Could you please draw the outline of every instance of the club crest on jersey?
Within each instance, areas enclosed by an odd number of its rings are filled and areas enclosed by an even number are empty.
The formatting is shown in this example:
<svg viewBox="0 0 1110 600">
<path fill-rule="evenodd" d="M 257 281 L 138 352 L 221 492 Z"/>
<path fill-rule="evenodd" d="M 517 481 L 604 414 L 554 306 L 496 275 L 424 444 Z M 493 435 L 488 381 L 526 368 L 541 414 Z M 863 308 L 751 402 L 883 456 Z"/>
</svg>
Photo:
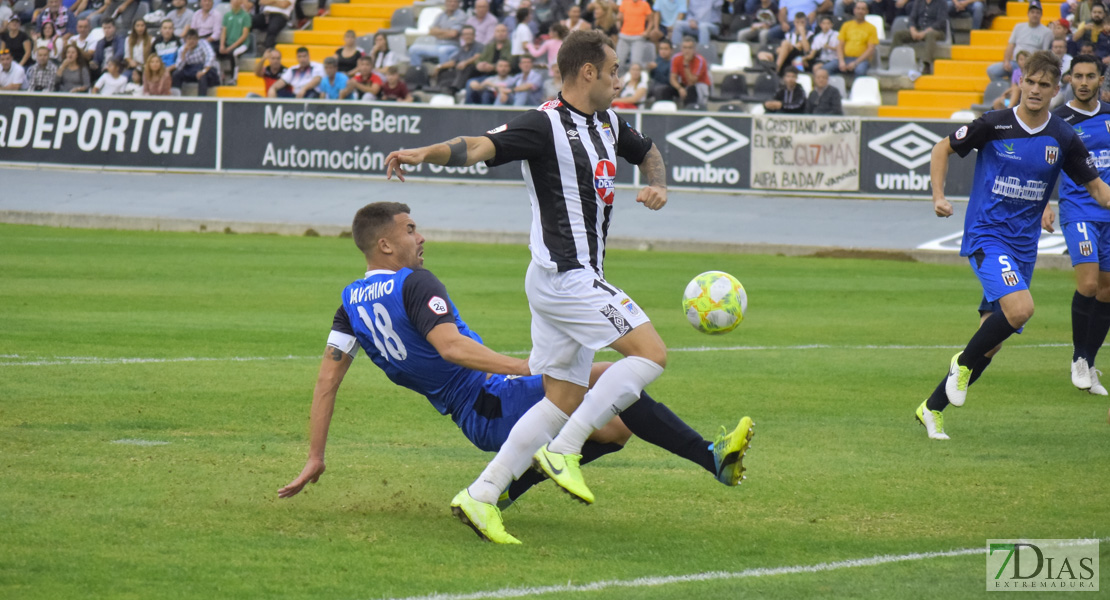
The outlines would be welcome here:
<svg viewBox="0 0 1110 600">
<path fill-rule="evenodd" d="M 595 169 L 594 186 L 597 192 L 599 199 L 607 205 L 612 205 L 614 198 L 614 191 L 616 167 L 614 163 L 606 159 L 598 160 Z"/>
<path fill-rule="evenodd" d="M 602 125 L 601 132 L 604 139 L 610 144 L 615 144 L 615 140 L 614 135 L 611 128 L 609 124 L 603 124 Z"/>
<path fill-rule="evenodd" d="M 1081 241 L 1079 245 L 1079 251 L 1082 256 L 1089 256 L 1093 253 L 1092 244 L 1090 241 Z"/>
<path fill-rule="evenodd" d="M 1018 282 L 1018 274 L 1014 271 L 1006 271 L 1001 273 L 1003 282 L 1007 286 L 1015 286 Z"/>
<path fill-rule="evenodd" d="M 624 298 L 621 302 L 622 307 L 626 309 L 628 313 L 634 316 L 639 315 L 639 310 L 633 301 L 628 298 Z"/>
<path fill-rule="evenodd" d="M 965 125 L 959 128 L 955 133 L 955 137 L 957 140 L 961 140 L 965 138 L 968 132 L 968 126 Z"/>
<path fill-rule="evenodd" d="M 1052 165 L 1056 163 L 1058 158 L 1059 148 L 1056 146 L 1047 146 L 1045 149 L 1045 159 L 1048 165 Z"/>
</svg>

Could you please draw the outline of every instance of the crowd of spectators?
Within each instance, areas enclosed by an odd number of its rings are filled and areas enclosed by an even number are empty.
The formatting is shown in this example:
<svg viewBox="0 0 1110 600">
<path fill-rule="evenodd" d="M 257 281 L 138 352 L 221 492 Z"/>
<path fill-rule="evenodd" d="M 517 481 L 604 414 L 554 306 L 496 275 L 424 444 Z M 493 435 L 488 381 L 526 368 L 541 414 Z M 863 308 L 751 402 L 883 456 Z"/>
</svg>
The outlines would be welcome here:
<svg viewBox="0 0 1110 600">
<path fill-rule="evenodd" d="M 397 59 L 385 34 L 374 35 L 369 51 L 360 46 L 358 34 L 349 30 L 334 55 L 318 64 L 303 47 L 288 67 L 276 47 L 279 34 L 292 24 L 301 26 L 307 20 L 297 0 L 229 0 L 221 11 L 209 0 L 169 0 L 153 13 L 148 0 L 35 0 L 43 5 L 29 14 L 14 14 L 10 0 L 0 0 L 0 17 L 7 16 L 0 38 L 0 88 L 28 90 L 163 95 L 179 93 L 185 84 L 195 83 L 200 94 L 235 79 L 240 56 L 259 56 L 254 73 L 264 81 L 266 96 L 277 97 L 413 101 L 415 92 L 452 95 L 467 103 L 530 106 L 555 96 L 561 87 L 556 58 L 563 40 L 574 30 L 600 29 L 613 37 L 623 84 L 618 104 L 636 108 L 661 100 L 702 109 L 715 97 L 710 60 L 717 44 L 740 40 L 752 46 L 753 71 L 771 73 L 782 82 L 776 97 L 762 103 L 766 111 L 839 113 L 841 94 L 828 84 L 830 75 L 861 76 L 879 67 L 879 35 L 868 15 L 878 15 L 889 27 L 897 16 L 907 16 L 910 25 L 891 36 L 894 46 L 913 44 L 923 72 L 929 72 L 940 44 L 948 40 L 951 16 L 967 16 L 980 28 L 986 16 L 984 0 L 446 0 L 426 36 L 407 48 L 407 64 Z M 1015 28 L 1004 61 L 990 68 L 991 77 L 1012 79 L 1018 51 L 1051 47 L 1070 59 L 1078 42 L 1088 39 L 1103 58 L 1110 54 L 1110 26 L 1104 7 L 1089 0 L 1070 0 L 1063 8 L 1076 24 L 1063 19 L 1049 27 L 1040 23 L 1040 5 L 1032 0 L 1028 21 Z M 800 73 L 810 78 L 808 95 L 798 90 Z"/>
</svg>

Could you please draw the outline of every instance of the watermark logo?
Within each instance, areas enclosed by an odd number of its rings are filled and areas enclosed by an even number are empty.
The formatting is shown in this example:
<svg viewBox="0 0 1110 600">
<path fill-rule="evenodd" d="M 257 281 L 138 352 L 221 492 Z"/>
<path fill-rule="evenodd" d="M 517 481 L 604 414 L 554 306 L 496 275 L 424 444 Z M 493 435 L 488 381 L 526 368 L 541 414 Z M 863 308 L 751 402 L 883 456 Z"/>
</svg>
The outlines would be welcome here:
<svg viewBox="0 0 1110 600">
<path fill-rule="evenodd" d="M 695 121 L 667 135 L 665 140 L 705 163 L 709 163 L 749 144 L 749 138 L 716 120 L 712 118 L 707 117 Z"/>
<path fill-rule="evenodd" d="M 986 562 L 986 590 L 991 591 L 1099 591 L 1099 540 L 1060 540 L 1042 539 L 1038 540 L 988 540 Z"/>
</svg>

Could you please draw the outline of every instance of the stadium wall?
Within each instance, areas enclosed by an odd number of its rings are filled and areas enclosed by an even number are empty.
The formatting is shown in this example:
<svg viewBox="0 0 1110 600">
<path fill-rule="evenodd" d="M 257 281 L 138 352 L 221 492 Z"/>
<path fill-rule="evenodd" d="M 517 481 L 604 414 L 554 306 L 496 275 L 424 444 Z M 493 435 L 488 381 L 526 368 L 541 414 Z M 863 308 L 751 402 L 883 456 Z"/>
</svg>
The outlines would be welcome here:
<svg viewBox="0 0 1110 600">
<path fill-rule="evenodd" d="M 0 95 L 0 164 L 94 167 L 143 170 L 328 175 L 382 177 L 386 155 L 394 149 L 426 145 L 464 133 L 476 134 L 509 121 L 515 113 L 501 108 L 435 107 L 417 104 L 260 100 L 164 99 L 23 93 Z M 634 127 L 655 140 L 667 164 L 669 185 L 679 188 L 771 194 L 930 198 L 929 162 L 932 145 L 955 127 L 951 121 L 920 121 L 796 115 L 736 116 L 730 114 L 629 112 Z M 481 164 L 461 169 L 423 164 L 412 176 L 418 178 L 519 184 L 521 167 L 512 164 L 491 169 Z M 974 161 L 952 161 L 946 194 L 954 198 L 969 196 Z M 622 187 L 639 185 L 638 169 L 618 167 L 614 183 Z"/>
</svg>

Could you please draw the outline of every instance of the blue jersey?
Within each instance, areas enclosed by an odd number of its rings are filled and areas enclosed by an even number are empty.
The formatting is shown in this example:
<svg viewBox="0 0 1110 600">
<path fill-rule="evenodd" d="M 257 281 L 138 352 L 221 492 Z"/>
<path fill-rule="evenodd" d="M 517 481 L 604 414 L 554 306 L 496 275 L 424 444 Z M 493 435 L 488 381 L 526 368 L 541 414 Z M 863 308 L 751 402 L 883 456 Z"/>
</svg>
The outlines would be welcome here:
<svg viewBox="0 0 1110 600">
<path fill-rule="evenodd" d="M 1095 164 L 1101 178 L 1110 184 L 1110 106 L 1100 102 L 1095 111 L 1088 113 L 1065 104 L 1052 111 L 1072 127 L 1077 135 L 1083 142 Z M 1059 193 L 1060 199 L 1059 205 L 1060 223 L 1065 226 L 1074 222 L 1110 222 L 1110 211 L 1098 204 L 1089 194 L 1084 187 L 1066 174 L 1060 181 Z"/>
<path fill-rule="evenodd" d="M 481 343 L 481 338 L 471 330 L 459 316 L 442 283 L 428 271 L 405 269 L 398 271 L 376 270 L 367 272 L 365 277 L 348 285 L 343 292 L 343 302 L 333 322 L 332 331 L 353 335 L 368 356 L 394 383 L 424 395 L 441 414 L 449 414 L 457 422 L 467 406 L 479 397 L 486 374 L 445 361 L 425 337 L 436 325 L 454 322 L 460 333 Z"/>
<path fill-rule="evenodd" d="M 1030 129 L 1017 118 L 1015 109 L 992 111 L 955 131 L 949 138 L 953 150 L 963 158 L 974 149 L 978 150 L 973 186 L 966 216 L 961 256 L 967 256 L 986 245 L 1001 245 L 1020 261 L 1035 262 L 1042 214 L 1061 169 L 1077 182 L 1086 183 L 1098 177 L 1086 148 L 1073 129 L 1058 116 L 1050 114 L 1048 120 L 1037 129 Z"/>
</svg>

